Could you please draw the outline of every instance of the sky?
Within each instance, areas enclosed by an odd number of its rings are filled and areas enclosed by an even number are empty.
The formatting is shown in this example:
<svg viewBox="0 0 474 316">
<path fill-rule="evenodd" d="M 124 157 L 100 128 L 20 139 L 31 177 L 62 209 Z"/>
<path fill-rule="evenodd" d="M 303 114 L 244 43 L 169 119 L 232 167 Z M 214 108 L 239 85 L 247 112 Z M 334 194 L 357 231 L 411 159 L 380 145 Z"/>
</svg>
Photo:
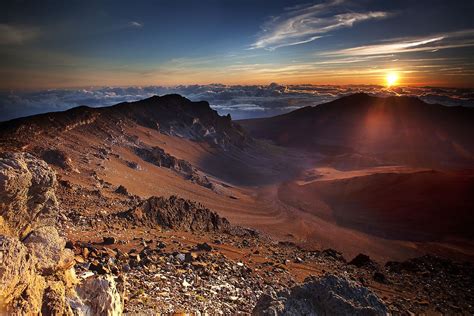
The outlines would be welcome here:
<svg viewBox="0 0 474 316">
<path fill-rule="evenodd" d="M 198 1 L 32 1 L 18 0 L 14 1 L 2 1 L 0 12 L 0 92 L 7 93 L 53 89 L 103 87 L 202 85 L 217 83 L 227 85 L 267 85 L 273 82 L 288 85 L 312 84 L 317 85 L 385 85 L 388 73 L 397 74 L 396 84 L 402 86 L 430 86 L 474 88 L 474 0 L 442 1 L 433 0 L 403 1 L 338 0 L 320 1 L 250 1 L 246 0 Z"/>
</svg>

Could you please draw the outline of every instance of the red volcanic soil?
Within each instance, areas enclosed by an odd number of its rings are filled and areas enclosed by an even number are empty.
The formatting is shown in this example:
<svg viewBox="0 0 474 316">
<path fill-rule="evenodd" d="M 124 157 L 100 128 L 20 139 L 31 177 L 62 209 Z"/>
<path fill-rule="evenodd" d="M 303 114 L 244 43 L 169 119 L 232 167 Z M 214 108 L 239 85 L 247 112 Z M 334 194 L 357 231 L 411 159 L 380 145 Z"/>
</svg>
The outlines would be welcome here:
<svg viewBox="0 0 474 316">
<path fill-rule="evenodd" d="M 350 228 L 387 239 L 417 241 L 438 241 L 451 237 L 472 239 L 474 235 L 472 228 L 474 221 L 472 214 L 474 207 L 474 174 L 469 175 L 434 171 L 420 171 L 411 173 L 377 173 L 366 175 L 329 180 L 321 179 L 303 185 L 293 182 L 282 185 L 279 190 L 279 196 L 281 200 L 289 204 L 294 205 L 305 211 L 342 226 Z"/>
</svg>

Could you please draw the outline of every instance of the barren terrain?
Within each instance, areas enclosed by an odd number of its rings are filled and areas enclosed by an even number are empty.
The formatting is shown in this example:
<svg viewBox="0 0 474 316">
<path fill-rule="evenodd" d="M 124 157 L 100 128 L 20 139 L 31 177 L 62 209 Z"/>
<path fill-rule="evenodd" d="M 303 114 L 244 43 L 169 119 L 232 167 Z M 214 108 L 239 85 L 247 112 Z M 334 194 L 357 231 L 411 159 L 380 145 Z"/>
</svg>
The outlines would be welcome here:
<svg viewBox="0 0 474 316">
<path fill-rule="evenodd" d="M 140 251 L 156 247 L 160 240 L 166 244 L 166 255 L 190 251 L 199 243 L 211 244 L 213 255 L 222 255 L 233 264 L 239 262 L 249 266 L 259 278 L 276 278 L 280 288 L 292 285 L 310 275 L 345 272 L 355 278 L 361 277 L 367 285 L 392 305 L 392 309 L 435 310 L 438 306 L 429 299 L 428 291 L 415 304 L 404 301 L 413 295 L 406 286 L 404 276 L 391 276 L 393 284 L 372 281 L 372 273 L 346 267 L 345 261 L 318 259 L 323 249 L 334 248 L 348 259 L 362 253 L 368 255 L 382 266 L 388 261 L 399 261 L 430 254 L 457 260 L 474 260 L 474 245 L 472 241 L 474 174 L 469 170 L 432 168 L 431 162 L 425 166 L 369 153 L 338 150 L 308 150 L 307 146 L 289 147 L 264 139 L 253 138 L 230 118 L 220 117 L 204 103 L 193 103 L 175 95 L 99 109 L 80 108 L 58 114 L 54 113 L 2 123 L 1 150 L 26 151 L 46 160 L 57 172 L 60 184 L 57 195 L 63 209 L 63 229 L 80 261 L 89 260 L 83 253 L 83 248 L 102 249 L 102 237 L 111 236 L 121 243 L 114 245 L 120 252 Z M 196 202 L 228 219 L 232 225 L 258 230 L 260 235 L 245 237 L 232 235 L 191 233 L 117 222 L 110 217 L 125 211 L 152 196 L 175 196 Z M 144 300 L 144 293 L 137 293 L 138 283 L 129 290 L 130 311 L 142 311 L 156 303 Z M 238 299 L 220 307 L 225 311 L 237 312 Z M 251 308 L 258 296 L 252 291 L 254 297 L 244 302 L 245 308 Z M 202 300 L 215 300 L 211 290 Z M 146 296 L 148 300 L 160 294 Z M 190 296 L 183 306 L 192 301 Z"/>
</svg>

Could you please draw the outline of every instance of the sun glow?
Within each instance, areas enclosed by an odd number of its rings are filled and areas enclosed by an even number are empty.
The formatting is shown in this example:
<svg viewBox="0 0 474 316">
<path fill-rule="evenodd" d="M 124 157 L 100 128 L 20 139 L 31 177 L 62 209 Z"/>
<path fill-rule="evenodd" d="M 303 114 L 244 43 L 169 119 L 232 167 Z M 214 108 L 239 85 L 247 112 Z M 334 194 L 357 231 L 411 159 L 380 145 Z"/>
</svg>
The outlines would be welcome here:
<svg viewBox="0 0 474 316">
<path fill-rule="evenodd" d="M 387 87 L 389 87 L 393 86 L 397 84 L 399 78 L 398 74 L 394 72 L 391 72 L 386 75 L 386 79 Z"/>
</svg>

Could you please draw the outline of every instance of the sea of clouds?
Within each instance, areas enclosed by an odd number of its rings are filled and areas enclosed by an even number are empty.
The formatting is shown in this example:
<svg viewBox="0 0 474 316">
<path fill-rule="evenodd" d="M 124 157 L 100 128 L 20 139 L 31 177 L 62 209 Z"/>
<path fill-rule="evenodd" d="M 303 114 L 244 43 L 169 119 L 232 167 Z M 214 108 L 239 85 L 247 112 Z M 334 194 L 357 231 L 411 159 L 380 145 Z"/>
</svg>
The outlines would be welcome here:
<svg viewBox="0 0 474 316">
<path fill-rule="evenodd" d="M 281 85 L 273 83 L 269 85 L 250 85 L 246 86 L 213 84 L 209 85 L 193 85 L 169 87 L 158 86 L 136 87 L 108 87 L 84 89 L 59 89 L 28 92 L 0 92 L 0 121 L 47 112 L 64 110 L 81 105 L 87 105 L 92 107 L 107 106 L 126 101 L 134 101 L 157 95 L 177 93 L 195 101 L 205 100 L 222 115 L 230 113 L 233 119 L 241 119 L 273 116 L 285 113 L 306 106 L 313 106 L 330 101 L 343 96 L 359 92 L 364 92 L 378 96 L 404 95 L 411 96 L 416 96 L 429 103 L 435 103 L 450 106 L 459 106 L 474 107 L 474 89 L 437 88 L 429 87 L 399 87 L 391 90 L 380 86 L 359 86 L 353 85 L 347 86 L 325 85 Z"/>
</svg>

